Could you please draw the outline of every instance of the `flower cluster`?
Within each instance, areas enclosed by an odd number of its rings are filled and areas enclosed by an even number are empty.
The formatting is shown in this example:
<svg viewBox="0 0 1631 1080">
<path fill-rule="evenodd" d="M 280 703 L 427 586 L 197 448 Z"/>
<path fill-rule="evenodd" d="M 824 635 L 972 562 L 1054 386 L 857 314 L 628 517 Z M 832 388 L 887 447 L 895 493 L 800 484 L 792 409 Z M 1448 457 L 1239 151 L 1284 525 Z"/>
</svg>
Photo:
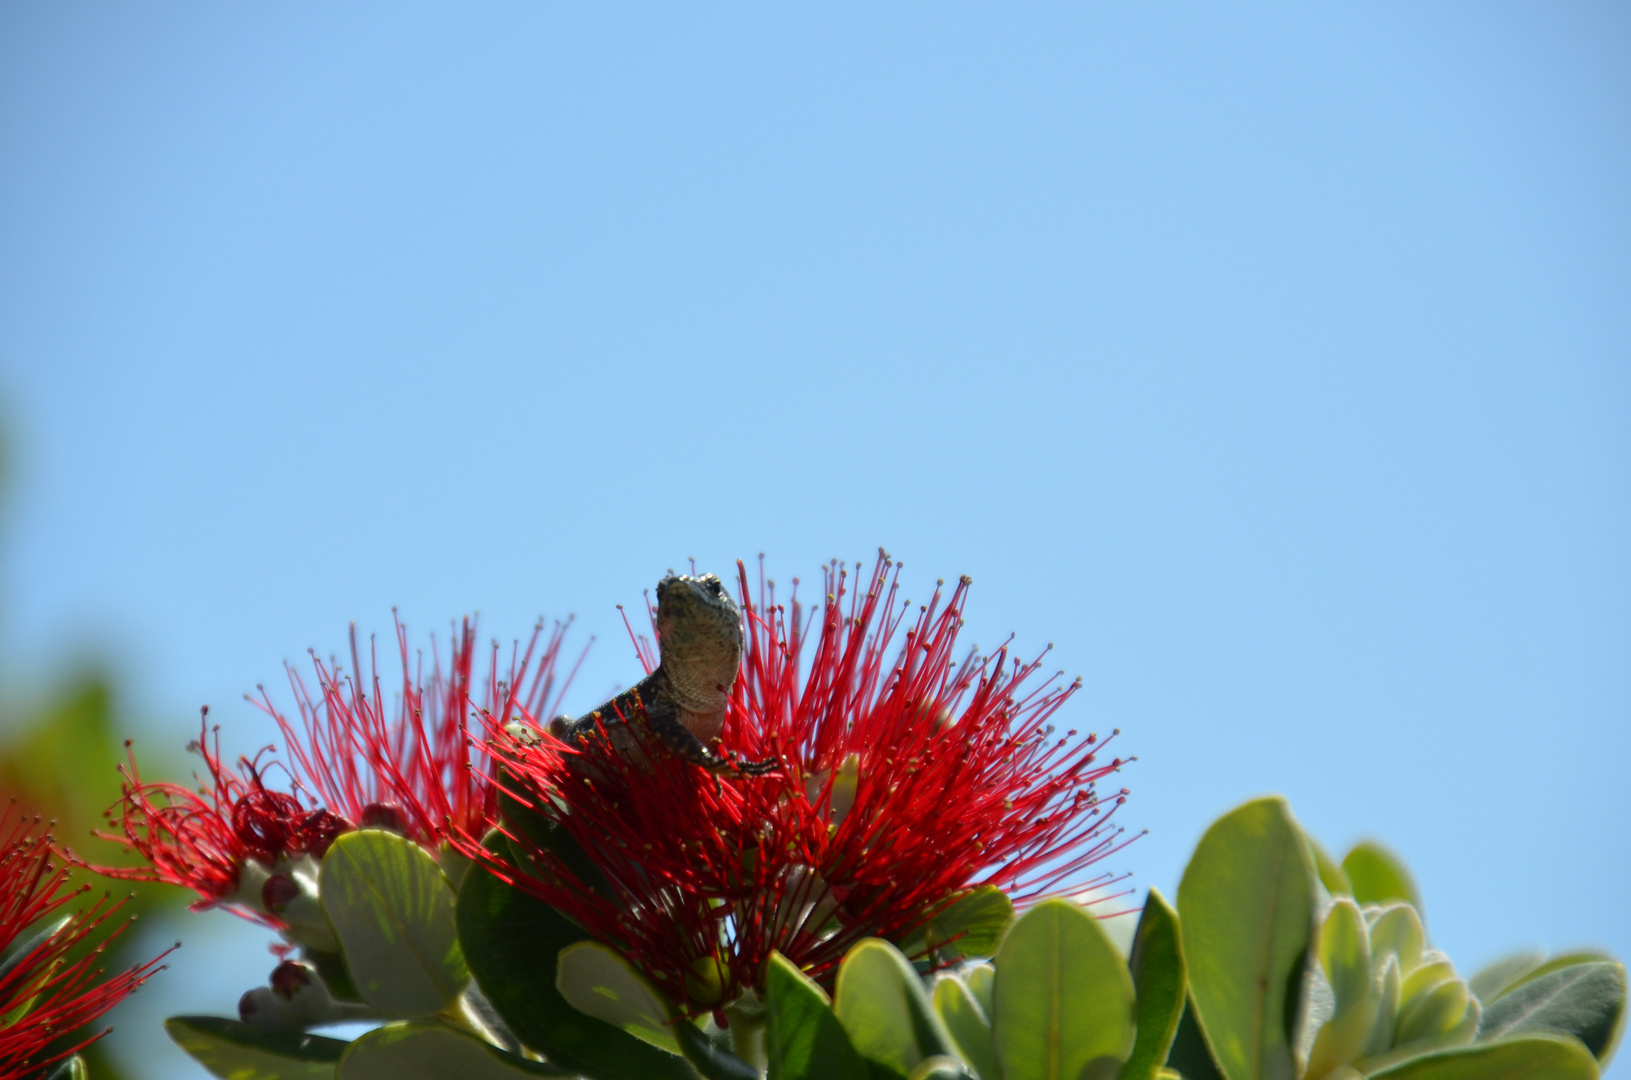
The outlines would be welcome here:
<svg viewBox="0 0 1631 1080">
<path fill-rule="evenodd" d="M 47 921 L 74 898 L 84 895 L 91 887 L 66 888 L 68 869 L 56 861 L 51 836 L 37 831 L 38 820 L 22 817 L 9 807 L 0 819 L 0 952 L 8 955 L 0 970 L 0 1080 L 36 1075 L 47 1066 L 67 1058 L 106 1032 L 85 1035 L 79 1030 L 114 1006 L 160 969 L 161 956 L 108 979 L 97 965 L 106 940 L 90 949 L 80 948 L 122 905 L 103 900 L 51 923 Z M 36 935 L 19 941 L 32 928 Z"/>
<path fill-rule="evenodd" d="M 277 709 L 263 687 L 257 704 L 275 720 L 284 735 L 287 757 L 280 760 L 273 745 L 229 763 L 220 750 L 219 726 L 209 727 L 206 707 L 200 737 L 187 748 L 201 757 L 207 774 L 196 788 L 142 778 L 132 753 L 123 769 L 122 800 L 106 813 L 112 828 L 95 834 L 139 853 L 146 865 L 95 868 L 110 877 L 178 884 L 198 893 L 197 909 L 223 905 L 241 916 L 289 932 L 307 915 L 318 938 L 325 934 L 321 913 L 311 909 L 317 865 L 336 836 L 358 827 L 388 827 L 434 849 L 449 830 L 479 829 L 495 815 L 492 761 L 470 733 L 473 710 L 501 714 L 513 708 L 541 709 L 554 702 L 569 680 L 556 673 L 567 626 L 558 624 L 547 634 L 542 623 L 505 664 L 495 643 L 485 679 L 473 687 L 476 627 L 466 619 L 453 640 L 447 664 L 434 651 L 427 673 L 423 657 L 411 658 L 406 630 L 398 620 L 395 631 L 402 673 L 393 708 L 388 708 L 376 655 L 370 647 L 368 680 L 364 683 L 355 628 L 351 635 L 351 674 L 314 656 L 315 693 L 292 667 L 288 671 L 297 706 L 298 724 Z"/>
<path fill-rule="evenodd" d="M 1080 870 L 1118 849 L 1124 833 L 1109 820 L 1127 792 L 1101 798 L 1094 783 L 1119 769 L 1123 759 L 1100 760 L 1104 741 L 1057 733 L 1050 720 L 1080 686 L 1040 674 L 1043 657 L 1022 662 L 1005 646 L 989 654 L 958 648 L 969 579 L 915 610 L 899 595 L 899 568 L 882 552 L 862 588 L 852 589 L 846 567 L 826 568 L 824 602 L 807 613 L 794 593 L 783 606 L 761 573 L 755 596 L 739 563 L 738 581 L 747 637 L 743 669 L 732 690 L 721 739 L 728 758 L 779 759 L 781 768 L 761 778 L 712 778 L 672 754 L 614 755 L 598 739 L 579 749 L 539 735 L 524 716 L 500 713 L 491 738 L 515 798 L 574 840 L 594 865 L 589 872 L 536 835 L 505 825 L 529 872 L 519 872 L 487 849 L 486 864 L 625 954 L 689 1012 L 703 1012 L 761 985 L 770 952 L 777 950 L 819 980 L 828 980 L 848 947 L 866 936 L 902 941 L 965 890 L 989 883 L 1023 903 L 1080 881 Z M 483 858 L 479 834 L 463 836 L 466 853 Z"/>
</svg>

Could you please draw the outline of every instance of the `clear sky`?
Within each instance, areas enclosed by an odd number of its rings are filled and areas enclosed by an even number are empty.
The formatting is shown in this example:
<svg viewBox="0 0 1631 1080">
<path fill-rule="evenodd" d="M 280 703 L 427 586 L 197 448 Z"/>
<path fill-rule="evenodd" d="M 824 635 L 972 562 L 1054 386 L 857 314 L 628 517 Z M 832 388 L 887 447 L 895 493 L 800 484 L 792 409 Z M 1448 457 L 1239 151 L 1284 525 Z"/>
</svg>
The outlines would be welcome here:
<svg viewBox="0 0 1631 1080">
<path fill-rule="evenodd" d="M 1044 647 L 1087 684 L 1066 718 L 1080 728 L 1125 729 L 1129 824 L 1152 830 L 1116 863 L 1169 893 L 1201 828 L 1243 797 L 1279 790 L 1330 848 L 1381 836 L 1416 868 L 1434 937 L 1466 971 L 1520 944 L 1631 950 L 1631 11 L 1619 4 L 1025 5 L 637 8 L 614 5 L 64 5 L 0 6 L 0 404 L 15 452 L 0 557 L 1 650 L 12 685 L 39 685 L 75 651 L 106 654 L 127 678 L 138 738 L 184 742 L 207 701 L 241 750 L 266 738 L 242 694 L 312 648 L 339 650 L 348 624 L 388 631 L 393 604 L 422 636 L 471 610 L 503 641 L 566 612 L 598 638 L 569 710 L 639 674 L 616 611 L 690 556 L 712 570 L 764 553 L 779 580 L 889 547 L 916 597 L 942 576 L 973 575 L 970 639 Z M 183 952 L 141 1008 L 224 1012 L 271 967 L 261 934 L 218 917 L 181 926 L 206 944 Z"/>
</svg>

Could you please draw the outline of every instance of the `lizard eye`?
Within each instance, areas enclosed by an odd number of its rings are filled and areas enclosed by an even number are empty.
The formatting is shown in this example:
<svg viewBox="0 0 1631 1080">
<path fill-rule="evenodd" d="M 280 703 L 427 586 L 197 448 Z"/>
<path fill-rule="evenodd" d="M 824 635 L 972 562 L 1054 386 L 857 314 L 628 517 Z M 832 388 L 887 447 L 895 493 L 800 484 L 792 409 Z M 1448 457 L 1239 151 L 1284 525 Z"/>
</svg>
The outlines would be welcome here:
<svg viewBox="0 0 1631 1080">
<path fill-rule="evenodd" d="M 708 581 L 708 588 L 713 595 L 718 596 L 722 594 L 723 590 L 722 583 L 716 578 Z"/>
</svg>

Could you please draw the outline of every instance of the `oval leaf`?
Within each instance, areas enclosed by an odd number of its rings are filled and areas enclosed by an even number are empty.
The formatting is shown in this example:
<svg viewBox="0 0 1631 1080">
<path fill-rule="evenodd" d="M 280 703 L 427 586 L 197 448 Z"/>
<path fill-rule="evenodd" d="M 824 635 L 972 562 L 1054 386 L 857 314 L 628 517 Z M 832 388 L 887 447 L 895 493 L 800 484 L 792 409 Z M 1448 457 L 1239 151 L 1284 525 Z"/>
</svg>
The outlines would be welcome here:
<svg viewBox="0 0 1631 1080">
<path fill-rule="evenodd" d="M 1548 1032 L 1569 1035 L 1579 1039 L 1605 1066 L 1625 1019 L 1627 988 L 1626 970 L 1617 962 L 1597 961 L 1569 965 L 1525 982 L 1498 999 L 1485 1010 L 1478 1038 L 1481 1043 L 1523 1033 Z"/>
<path fill-rule="evenodd" d="M 1498 1043 L 1478 1044 L 1423 1055 L 1370 1075 L 1370 1080 L 1597 1080 L 1599 1073 L 1597 1062 L 1585 1047 L 1573 1039 L 1551 1036 L 1532 1036 Z"/>
<path fill-rule="evenodd" d="M 933 1005 L 952 1037 L 963 1060 L 969 1063 L 982 1078 L 999 1078 L 1001 1074 L 997 1061 L 990 1022 L 970 991 L 960 979 L 948 976 L 937 980 L 932 997 Z"/>
<path fill-rule="evenodd" d="M 1178 888 L 1182 941 L 1194 1011 L 1216 1062 L 1228 1080 L 1292 1080 L 1295 1074 L 1292 1048 L 1315 913 L 1315 874 L 1304 838 L 1283 799 L 1275 797 L 1250 801 L 1217 821 L 1205 832 Z"/>
<path fill-rule="evenodd" d="M 1014 923 L 995 958 L 994 1014 L 992 1018 L 996 1050 L 1005 1080 L 1077 1080 L 1090 1065 L 1112 1078 L 1134 1043 L 1134 989 L 1131 975 L 1116 948 L 1094 918 L 1075 904 L 1059 899 L 1044 900 Z"/>
<path fill-rule="evenodd" d="M 988 957 L 994 954 L 1015 916 L 1013 904 L 1001 890 L 991 885 L 983 885 L 964 894 L 948 907 L 931 918 L 925 928 L 926 943 L 929 948 L 939 950 L 947 957 L 975 956 Z"/>
<path fill-rule="evenodd" d="M 643 1042 L 617 1028 L 576 1011 L 561 995 L 555 985 L 558 954 L 566 947 L 589 936 L 547 904 L 498 879 L 486 868 L 474 867 L 466 874 L 458 895 L 457 920 L 461 943 L 477 985 L 517 1038 L 553 1061 L 601 1080 L 695 1080 L 696 1074 L 685 1060 Z"/>
<path fill-rule="evenodd" d="M 555 983 L 558 991 L 572 1007 L 675 1054 L 681 1052 L 672 1030 L 673 1012 L 660 993 L 616 951 L 596 941 L 583 941 L 569 945 L 559 953 Z"/>
<path fill-rule="evenodd" d="M 1468 980 L 1470 990 L 1486 1005 L 1490 1004 L 1509 988 L 1545 962 L 1546 954 L 1538 950 L 1526 950 L 1502 957 L 1482 968 Z"/>
<path fill-rule="evenodd" d="M 202 1016 L 178 1016 L 166 1020 L 164 1026 L 171 1039 L 214 1076 L 226 1080 L 334 1080 L 338 1064 L 348 1044 L 342 1040 L 301 1033 L 272 1033 L 232 1019 Z"/>
<path fill-rule="evenodd" d="M 1119 1072 L 1119 1080 L 1154 1080 L 1167 1057 L 1184 1010 L 1187 982 L 1176 914 L 1157 890 L 1151 888 L 1135 933 L 1129 963 L 1136 991 L 1135 1004 L 1136 1035 L 1133 1051 Z"/>
<path fill-rule="evenodd" d="M 1362 841 L 1352 847 L 1343 860 L 1341 868 L 1352 887 L 1353 899 L 1362 904 L 1385 904 L 1391 901 L 1403 901 L 1409 903 L 1420 914 L 1422 910 L 1419 894 L 1413 878 L 1403 863 L 1388 849 L 1376 841 Z"/>
<path fill-rule="evenodd" d="M 389 1017 L 429 1017 L 457 1000 L 470 978 L 459 944 L 455 919 L 455 892 L 433 857 L 415 843 L 387 830 L 366 829 L 344 834 L 333 843 L 324 858 L 319 876 L 321 901 L 344 952 L 347 967 L 359 993 L 368 1004 Z"/>
<path fill-rule="evenodd" d="M 527 1080 L 538 1077 L 576 1076 L 575 1071 L 555 1065 L 530 1061 L 485 1042 L 470 1033 L 432 1022 L 393 1023 L 370 1032 L 352 1042 L 340 1061 L 336 1080 L 446 1080 L 455 1076 L 461 1080 Z"/>
<path fill-rule="evenodd" d="M 950 1036 L 936 1014 L 920 980 L 910 962 L 894 947 L 879 939 L 866 939 L 853 946 L 842 960 L 837 978 L 834 1011 L 858 1054 L 893 1074 L 905 1076 L 926 1057 L 955 1054 Z"/>
<path fill-rule="evenodd" d="M 772 952 L 767 970 L 766 989 L 766 1050 L 771 1080 L 867 1080 L 868 1070 L 830 1006 L 829 999 L 818 985 L 778 952 Z"/>
</svg>

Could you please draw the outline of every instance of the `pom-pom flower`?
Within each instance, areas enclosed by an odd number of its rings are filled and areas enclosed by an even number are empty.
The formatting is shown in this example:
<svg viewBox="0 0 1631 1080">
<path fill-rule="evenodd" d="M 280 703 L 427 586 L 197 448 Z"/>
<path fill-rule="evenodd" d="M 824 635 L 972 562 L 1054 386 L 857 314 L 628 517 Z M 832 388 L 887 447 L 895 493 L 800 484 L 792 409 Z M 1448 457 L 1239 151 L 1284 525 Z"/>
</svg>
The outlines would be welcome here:
<svg viewBox="0 0 1631 1080">
<path fill-rule="evenodd" d="M 36 831 L 37 820 L 18 816 L 10 807 L 0 819 L 0 954 L 7 956 L 0 968 L 0 1080 L 39 1075 L 45 1067 L 67 1058 L 107 1032 L 84 1033 L 79 1030 L 115 1006 L 159 969 L 162 956 L 108 979 L 97 965 L 106 940 L 92 949 L 78 948 L 120 909 L 121 903 L 100 902 L 53 922 L 48 921 L 64 906 L 91 887 L 66 888 L 68 870 L 54 860 L 51 837 Z"/>
<path fill-rule="evenodd" d="M 469 731 L 474 710 L 541 709 L 553 701 L 565 682 L 556 671 L 566 627 L 559 623 L 546 635 L 542 622 L 505 665 L 495 643 L 485 681 L 472 687 L 475 627 L 466 619 L 453 641 L 446 669 L 434 653 L 429 672 L 411 659 L 406 631 L 399 620 L 395 629 L 403 676 L 390 710 L 372 648 L 368 682 L 313 657 L 316 693 L 290 668 L 299 722 L 278 711 L 263 687 L 257 705 L 277 722 L 285 738 L 286 758 L 279 759 L 274 745 L 229 764 L 221 752 L 219 726 L 209 727 L 206 707 L 200 737 L 187 748 L 201 757 L 208 777 L 198 777 L 198 788 L 142 778 L 132 754 L 123 768 L 122 800 L 106 813 L 113 828 L 95 834 L 139 853 L 146 865 L 93 868 L 109 877 L 175 883 L 199 894 L 195 909 L 220 906 L 279 930 L 296 943 L 331 949 L 326 919 L 316 905 L 316 868 L 336 836 L 358 827 L 390 828 L 434 849 L 449 829 L 480 831 L 492 821 L 496 796 L 491 760 Z M 354 628 L 351 637 L 352 673 L 362 669 Z"/>
<path fill-rule="evenodd" d="M 617 755 L 599 738 L 578 749 L 541 734 L 514 714 L 497 713 L 492 740 L 515 798 L 571 837 L 594 865 L 586 874 L 533 830 L 505 825 L 527 871 L 520 871 L 466 833 L 463 846 L 497 873 L 554 906 L 630 959 L 689 1013 L 712 1010 L 761 985 L 769 953 L 776 949 L 820 981 L 829 981 L 846 949 L 865 936 L 904 940 L 965 890 L 989 883 L 1022 903 L 1065 887 L 1086 888 L 1079 871 L 1119 848 L 1123 831 L 1109 821 L 1125 790 L 1101 800 L 1094 783 L 1119 769 L 1123 759 L 1104 760 L 1096 737 L 1057 736 L 1050 720 L 1080 686 L 1039 675 L 1042 659 L 1013 660 L 1007 646 L 987 655 L 957 649 L 969 580 L 913 612 L 899 594 L 898 567 L 882 552 L 863 589 L 849 590 L 849 572 L 836 564 L 825 571 L 826 600 L 806 616 L 796 591 L 784 607 L 761 576 L 754 603 L 745 569 L 737 565 L 747 644 L 742 671 L 732 689 L 721 739 L 725 756 L 734 760 L 780 759 L 781 767 L 765 777 L 715 777 L 650 743 L 644 754 Z M 648 671 L 655 658 L 641 647 Z"/>
</svg>

